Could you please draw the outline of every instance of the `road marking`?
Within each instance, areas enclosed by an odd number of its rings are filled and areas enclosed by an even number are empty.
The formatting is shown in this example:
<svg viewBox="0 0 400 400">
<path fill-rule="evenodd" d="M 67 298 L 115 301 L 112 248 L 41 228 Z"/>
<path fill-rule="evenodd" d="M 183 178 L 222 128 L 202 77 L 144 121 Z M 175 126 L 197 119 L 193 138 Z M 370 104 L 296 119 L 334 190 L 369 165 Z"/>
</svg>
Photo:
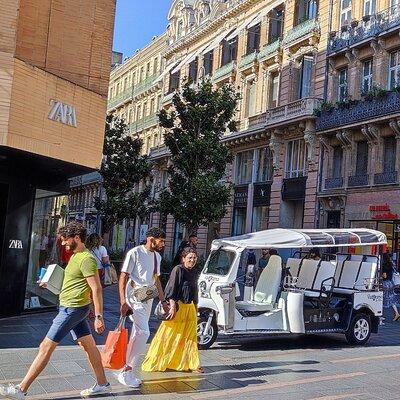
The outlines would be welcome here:
<svg viewBox="0 0 400 400">
<path fill-rule="evenodd" d="M 344 374 L 323 376 L 310 378 L 306 378 L 292 381 L 275 383 L 271 384 L 272 383 L 259 384 L 235 389 L 231 389 L 214 391 L 210 391 L 206 393 L 197 395 L 192 395 L 191 398 L 194 399 L 205 399 L 221 397 L 227 397 L 231 395 L 261 391 L 271 389 L 305 384 L 309 383 L 313 383 L 338 380 L 366 375 L 366 372 L 356 372 L 354 373 Z"/>
<path fill-rule="evenodd" d="M 387 359 L 394 358 L 399 358 L 400 354 L 389 354 L 387 355 L 381 355 L 362 357 L 352 358 L 342 359 L 338 359 L 330 361 L 330 363 L 334 363 L 335 364 L 340 363 L 355 362 L 371 360 Z"/>
<path fill-rule="evenodd" d="M 346 394 L 336 395 L 328 396 L 324 396 L 316 398 L 308 399 L 311 400 L 335 400 L 346 399 L 350 397 L 363 396 L 367 395 L 367 393 L 348 393 Z"/>
</svg>

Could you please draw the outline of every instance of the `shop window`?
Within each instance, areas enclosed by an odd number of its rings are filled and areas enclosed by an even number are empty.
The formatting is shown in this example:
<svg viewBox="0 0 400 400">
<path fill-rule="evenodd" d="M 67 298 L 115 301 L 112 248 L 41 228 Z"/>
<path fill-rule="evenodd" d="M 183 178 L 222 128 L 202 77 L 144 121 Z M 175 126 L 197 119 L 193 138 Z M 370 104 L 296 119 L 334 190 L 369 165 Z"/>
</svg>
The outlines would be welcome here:
<svg viewBox="0 0 400 400">
<path fill-rule="evenodd" d="M 222 43 L 222 53 L 221 66 L 227 65 L 229 63 L 237 59 L 237 50 L 238 38 L 237 36 L 231 40 L 224 40 Z"/>
<path fill-rule="evenodd" d="M 271 74 L 269 81 L 268 96 L 268 108 L 274 108 L 278 106 L 279 81 L 280 77 L 279 72 L 276 72 Z"/>
<path fill-rule="evenodd" d="M 311 86 L 313 66 L 313 57 L 309 56 L 305 56 L 302 61 L 300 75 L 299 94 L 299 98 L 306 98 L 310 96 L 311 92 Z"/>
<path fill-rule="evenodd" d="M 364 0 L 364 9 L 363 7 L 364 14 L 362 15 L 366 16 L 370 16 L 376 13 L 376 0 Z"/>
<path fill-rule="evenodd" d="M 249 150 L 251 151 L 246 151 L 237 153 L 236 157 L 235 174 L 235 184 L 243 184 L 250 183 L 252 179 L 253 157 L 253 150 Z"/>
<path fill-rule="evenodd" d="M 272 180 L 273 176 L 273 155 L 271 150 L 268 146 L 267 148 L 258 149 L 257 152 L 256 174 L 255 178 L 255 182 L 268 182 Z"/>
<path fill-rule="evenodd" d="M 269 44 L 275 42 L 277 39 L 282 38 L 283 34 L 283 30 L 284 12 L 283 10 L 279 10 L 275 9 L 271 11 L 269 21 L 269 29 L 268 42 Z"/>
<path fill-rule="evenodd" d="M 356 176 L 363 176 L 367 174 L 368 168 L 368 143 L 365 141 L 360 141 L 362 142 L 357 142 L 356 161 Z"/>
<path fill-rule="evenodd" d="M 243 234 L 246 232 L 246 208 L 242 207 L 241 208 L 237 207 L 239 208 L 234 208 L 233 216 L 233 220 L 232 235 L 235 236 Z"/>
<path fill-rule="evenodd" d="M 343 150 L 342 146 L 336 146 L 333 148 L 332 177 L 335 178 L 342 178 L 342 174 L 343 156 Z"/>
<path fill-rule="evenodd" d="M 255 232 L 264 230 L 268 229 L 269 207 L 267 206 L 261 206 L 257 207 L 253 207 L 252 223 L 252 232 Z"/>
<path fill-rule="evenodd" d="M 372 60 L 368 60 L 364 62 L 363 61 L 362 72 L 362 92 L 365 93 L 371 90 L 372 89 L 373 77 L 373 62 Z"/>
<path fill-rule="evenodd" d="M 340 25 L 341 27 L 349 25 L 351 21 L 352 17 L 352 0 L 342 0 L 341 2 L 340 21 Z"/>
<path fill-rule="evenodd" d="M 169 84 L 169 88 L 168 93 L 171 93 L 179 88 L 180 78 L 180 71 L 177 71 L 177 72 L 170 74 Z"/>
<path fill-rule="evenodd" d="M 348 79 L 347 81 L 348 72 L 347 68 L 339 71 L 338 76 L 338 90 L 337 97 L 339 102 L 343 102 L 347 100 L 348 90 Z"/>
<path fill-rule="evenodd" d="M 204 76 L 211 75 L 213 71 L 213 64 L 214 50 L 210 51 L 205 54 L 204 55 Z"/>
<path fill-rule="evenodd" d="M 58 297 L 51 292 L 47 290 L 39 288 L 37 283 L 43 267 L 44 269 L 50 264 L 56 263 L 63 267 L 66 264 L 65 253 L 62 248 L 61 243 L 57 238 L 57 230 L 66 223 L 66 209 L 68 197 L 61 195 L 54 195 L 54 192 L 49 192 L 37 189 L 36 193 L 32 223 L 32 228 L 28 269 L 24 309 L 36 309 L 49 307 L 57 305 Z"/>
<path fill-rule="evenodd" d="M 306 160 L 307 154 L 305 143 L 303 139 L 298 139 L 287 142 L 286 155 L 285 178 L 292 178 L 303 177 L 307 175 L 306 166 Z"/>
<path fill-rule="evenodd" d="M 317 0 L 299 0 L 296 5 L 296 25 L 297 25 L 307 20 L 313 19 L 317 17 L 318 9 L 318 4 Z"/>
<path fill-rule="evenodd" d="M 198 71 L 198 60 L 196 57 L 196 59 L 192 61 L 189 65 L 189 79 L 191 82 L 195 82 L 197 81 Z"/>
<path fill-rule="evenodd" d="M 395 88 L 400 86 L 400 50 L 398 50 L 390 54 L 389 78 L 389 89 L 391 90 Z"/>
<path fill-rule="evenodd" d="M 258 23 L 258 24 L 248 29 L 247 38 L 247 50 L 246 54 L 250 54 L 254 52 L 259 50 L 260 43 L 261 27 L 261 23 Z"/>
<path fill-rule="evenodd" d="M 395 171 L 396 161 L 396 154 L 397 142 L 395 136 L 384 137 L 383 149 L 384 147 L 383 156 L 383 171 L 386 172 L 393 172 Z"/>
</svg>

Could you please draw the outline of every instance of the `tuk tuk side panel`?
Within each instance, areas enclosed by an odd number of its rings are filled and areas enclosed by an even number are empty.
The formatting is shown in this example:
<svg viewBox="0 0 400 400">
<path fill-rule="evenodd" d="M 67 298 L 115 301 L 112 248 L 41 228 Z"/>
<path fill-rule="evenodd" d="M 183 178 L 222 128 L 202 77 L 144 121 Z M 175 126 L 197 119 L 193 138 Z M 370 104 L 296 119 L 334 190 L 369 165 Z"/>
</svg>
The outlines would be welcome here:
<svg viewBox="0 0 400 400">
<path fill-rule="evenodd" d="M 383 312 L 383 291 L 375 291 L 373 292 L 360 292 L 354 293 L 353 308 L 356 310 L 358 310 L 365 307 L 371 310 L 375 316 L 382 316 Z"/>
</svg>

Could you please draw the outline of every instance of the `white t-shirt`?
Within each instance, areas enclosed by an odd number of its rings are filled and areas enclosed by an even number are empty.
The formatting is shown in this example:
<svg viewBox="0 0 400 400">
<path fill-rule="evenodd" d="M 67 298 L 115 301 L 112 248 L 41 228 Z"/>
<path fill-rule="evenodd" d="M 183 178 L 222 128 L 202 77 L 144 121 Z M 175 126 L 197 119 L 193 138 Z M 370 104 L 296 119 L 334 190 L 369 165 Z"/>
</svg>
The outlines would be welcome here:
<svg viewBox="0 0 400 400">
<path fill-rule="evenodd" d="M 96 260 L 98 269 L 102 269 L 103 268 L 102 263 L 102 259 L 103 257 L 107 257 L 108 255 L 106 248 L 103 246 L 99 246 L 101 247 L 95 248 L 91 251 L 93 255 Z"/>
<path fill-rule="evenodd" d="M 140 245 L 129 250 L 125 258 L 121 271 L 130 274 L 130 277 L 135 284 L 140 287 L 153 285 L 155 283 L 153 274 L 154 270 L 154 254 L 156 255 L 157 261 L 157 275 L 160 276 L 160 266 L 162 258 L 160 254 L 156 252 L 152 252 L 146 249 L 145 245 Z"/>
</svg>

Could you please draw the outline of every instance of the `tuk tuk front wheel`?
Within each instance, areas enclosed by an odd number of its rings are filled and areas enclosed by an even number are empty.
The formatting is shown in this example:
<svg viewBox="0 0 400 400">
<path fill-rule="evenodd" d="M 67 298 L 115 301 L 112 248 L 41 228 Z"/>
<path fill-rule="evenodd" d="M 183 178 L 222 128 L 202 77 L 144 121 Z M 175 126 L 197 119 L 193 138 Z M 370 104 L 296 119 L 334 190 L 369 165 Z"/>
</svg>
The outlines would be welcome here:
<svg viewBox="0 0 400 400">
<path fill-rule="evenodd" d="M 199 314 L 198 320 L 197 331 L 198 341 L 198 348 L 201 350 L 205 350 L 211 347 L 215 341 L 217 337 L 218 333 L 218 329 L 214 315 L 210 315 L 210 312 L 204 311 Z M 206 328 L 208 330 L 205 332 Z M 211 321 L 208 319 L 211 318 Z"/>
<path fill-rule="evenodd" d="M 349 344 L 358 345 L 364 345 L 369 340 L 371 333 L 371 320 L 369 315 L 362 313 L 358 313 L 353 316 L 349 328 L 345 334 L 347 340 Z"/>
</svg>

